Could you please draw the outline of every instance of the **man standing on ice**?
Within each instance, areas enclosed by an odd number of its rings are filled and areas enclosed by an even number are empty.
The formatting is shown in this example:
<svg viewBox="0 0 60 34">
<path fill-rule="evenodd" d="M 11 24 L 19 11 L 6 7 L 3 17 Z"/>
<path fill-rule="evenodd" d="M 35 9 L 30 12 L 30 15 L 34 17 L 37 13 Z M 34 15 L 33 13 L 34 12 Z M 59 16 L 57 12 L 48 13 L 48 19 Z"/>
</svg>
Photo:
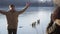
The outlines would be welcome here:
<svg viewBox="0 0 60 34">
<path fill-rule="evenodd" d="M 30 6 L 30 3 L 27 3 L 24 9 L 20 11 L 16 11 L 15 8 L 15 6 L 13 4 L 9 5 L 9 9 L 11 9 L 7 12 L 3 10 L 0 10 L 0 13 L 6 15 L 8 27 L 7 26 L 8 34 L 13 34 L 11 33 L 16 34 L 17 34 L 17 30 L 18 22 L 18 16 L 23 13 L 24 13 L 26 9 Z"/>
</svg>

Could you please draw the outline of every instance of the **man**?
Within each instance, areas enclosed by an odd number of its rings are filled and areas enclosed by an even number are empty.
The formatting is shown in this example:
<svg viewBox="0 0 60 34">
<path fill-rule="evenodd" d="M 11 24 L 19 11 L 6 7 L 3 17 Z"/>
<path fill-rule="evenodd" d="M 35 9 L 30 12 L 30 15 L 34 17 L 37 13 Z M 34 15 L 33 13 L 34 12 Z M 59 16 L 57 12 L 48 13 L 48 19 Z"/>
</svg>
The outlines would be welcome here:
<svg viewBox="0 0 60 34">
<path fill-rule="evenodd" d="M 15 8 L 15 6 L 13 4 L 9 5 L 9 9 L 11 9 L 7 12 L 2 10 L 0 10 L 0 13 L 6 15 L 8 27 L 8 34 L 13 34 L 11 33 L 16 34 L 17 34 L 17 30 L 18 22 L 18 16 L 23 13 L 24 13 L 27 8 L 28 8 L 30 4 L 28 3 L 27 3 L 24 9 L 20 11 L 16 11 Z"/>
</svg>

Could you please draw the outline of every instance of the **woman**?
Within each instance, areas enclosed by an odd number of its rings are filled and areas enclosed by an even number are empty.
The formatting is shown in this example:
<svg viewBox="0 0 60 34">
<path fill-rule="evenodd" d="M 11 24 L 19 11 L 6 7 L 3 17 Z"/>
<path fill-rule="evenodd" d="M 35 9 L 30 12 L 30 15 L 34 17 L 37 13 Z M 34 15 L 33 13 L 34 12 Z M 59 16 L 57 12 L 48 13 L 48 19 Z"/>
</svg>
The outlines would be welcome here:
<svg viewBox="0 0 60 34">
<path fill-rule="evenodd" d="M 47 34 L 60 34 L 60 0 L 53 0 L 54 4 L 56 5 L 56 9 L 55 10 L 52 14 L 51 16 L 51 20 L 47 28 Z"/>
</svg>

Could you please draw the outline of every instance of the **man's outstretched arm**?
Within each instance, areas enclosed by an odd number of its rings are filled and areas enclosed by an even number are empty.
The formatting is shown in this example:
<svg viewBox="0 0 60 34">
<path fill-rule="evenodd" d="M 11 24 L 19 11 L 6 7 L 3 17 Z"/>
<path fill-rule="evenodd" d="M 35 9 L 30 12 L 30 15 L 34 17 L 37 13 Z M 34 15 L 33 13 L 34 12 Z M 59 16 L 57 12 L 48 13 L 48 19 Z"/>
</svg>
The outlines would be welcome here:
<svg viewBox="0 0 60 34">
<path fill-rule="evenodd" d="M 23 10 L 19 11 L 19 15 L 20 14 L 24 13 L 26 9 L 30 6 L 30 3 L 26 3 L 26 5 Z"/>
<path fill-rule="evenodd" d="M 0 13 L 5 15 L 7 12 L 3 10 L 0 10 Z"/>
</svg>

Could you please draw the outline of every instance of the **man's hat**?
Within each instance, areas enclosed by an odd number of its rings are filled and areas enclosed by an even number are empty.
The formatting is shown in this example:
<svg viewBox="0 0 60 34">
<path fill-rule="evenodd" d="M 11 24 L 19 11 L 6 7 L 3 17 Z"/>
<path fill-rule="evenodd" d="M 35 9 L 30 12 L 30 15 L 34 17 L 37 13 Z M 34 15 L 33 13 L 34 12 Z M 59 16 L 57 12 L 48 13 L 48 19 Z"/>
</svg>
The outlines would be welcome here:
<svg viewBox="0 0 60 34">
<path fill-rule="evenodd" d="M 53 0 L 53 3 L 58 6 L 60 6 L 60 0 Z"/>
</svg>

